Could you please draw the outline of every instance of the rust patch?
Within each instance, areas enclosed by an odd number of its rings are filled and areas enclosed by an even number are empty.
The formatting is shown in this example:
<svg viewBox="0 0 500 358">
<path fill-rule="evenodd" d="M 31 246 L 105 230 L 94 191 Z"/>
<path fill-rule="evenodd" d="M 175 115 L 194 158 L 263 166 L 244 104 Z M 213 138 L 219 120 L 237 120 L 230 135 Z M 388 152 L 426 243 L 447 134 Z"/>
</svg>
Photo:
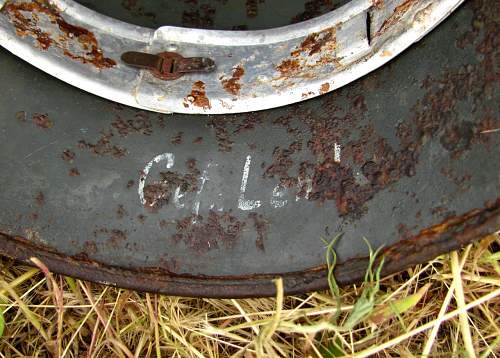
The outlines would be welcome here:
<svg viewBox="0 0 500 358">
<path fill-rule="evenodd" d="M 123 205 L 121 204 L 117 206 L 116 212 L 116 216 L 118 219 L 122 219 L 126 216 L 128 215 L 128 214 Z"/>
<path fill-rule="evenodd" d="M 330 86 L 331 85 L 327 82 L 325 83 L 323 83 L 320 87 L 319 93 L 321 94 L 325 94 L 325 93 L 329 92 Z"/>
<path fill-rule="evenodd" d="M 201 28 L 205 29 L 209 28 L 213 28 L 214 24 L 214 19 L 216 12 L 216 8 L 209 4 L 202 4 L 197 8 L 193 9 L 184 11 L 182 15 L 182 24 L 187 27 L 196 28 Z M 197 0 L 195 0 L 194 4 L 196 4 Z"/>
<path fill-rule="evenodd" d="M 45 0 L 36 0 L 28 2 L 19 2 L 13 3 L 9 2 L 3 7 L 2 12 L 6 14 L 15 27 L 17 35 L 22 37 L 29 36 L 35 39 L 39 48 L 45 50 L 53 46 L 61 50 L 64 55 L 85 64 L 90 64 L 100 69 L 114 67 L 117 63 L 112 59 L 105 57 L 94 34 L 85 28 L 67 23 L 60 14 L 57 8 Z M 48 18 L 51 23 L 56 25 L 61 33 L 56 37 L 42 30 L 39 26 L 40 15 L 42 14 Z M 77 53 L 74 49 L 77 44 L 80 48 L 80 53 Z"/>
<path fill-rule="evenodd" d="M 262 124 L 264 122 L 264 118 L 260 114 L 253 112 L 249 112 L 251 113 L 247 113 L 241 123 L 237 125 L 235 130 L 232 133 L 239 134 L 249 130 L 254 130 L 257 126 Z"/>
<path fill-rule="evenodd" d="M 232 248 L 237 240 L 240 236 L 246 223 L 237 219 L 229 213 L 218 213 L 211 210 L 206 217 L 199 215 L 191 215 L 176 221 L 176 228 L 177 232 L 171 238 L 176 242 L 182 242 L 190 248 L 200 253 L 203 253 L 213 249 L 217 249 L 221 244 L 226 248 Z"/>
<path fill-rule="evenodd" d="M 80 174 L 79 170 L 75 167 L 70 169 L 68 175 L 72 177 L 80 176 Z"/>
<path fill-rule="evenodd" d="M 258 13 L 258 0 L 246 0 L 245 3 L 246 12 L 246 16 L 249 18 L 253 18 L 257 17 Z"/>
<path fill-rule="evenodd" d="M 198 137 L 193 140 L 193 144 L 201 144 L 203 141 L 203 137 Z"/>
<path fill-rule="evenodd" d="M 301 67 L 301 66 L 298 59 L 284 59 L 276 68 L 281 74 L 283 76 L 289 76 L 299 71 Z"/>
<path fill-rule="evenodd" d="M 401 5 L 396 6 L 392 14 L 384 21 L 379 29 L 374 35 L 374 37 L 378 36 L 384 33 L 388 29 L 398 23 L 403 16 L 412 8 L 412 6 L 419 2 L 417 0 L 405 0 Z M 377 4 L 379 2 L 376 0 Z"/>
<path fill-rule="evenodd" d="M 248 214 L 248 218 L 253 221 L 254 228 L 256 232 L 257 236 L 255 243 L 256 247 L 261 251 L 265 251 L 265 241 L 267 237 L 268 227 L 268 223 L 266 219 L 260 214 L 253 212 Z"/>
<path fill-rule="evenodd" d="M 127 152 L 123 147 L 118 146 L 111 143 L 111 139 L 114 135 L 111 131 L 107 132 L 103 131 L 102 130 L 100 139 L 94 144 L 83 140 L 78 141 L 78 147 L 81 149 L 87 149 L 92 153 L 99 156 L 110 155 L 116 158 L 120 158 L 125 156 Z"/>
<path fill-rule="evenodd" d="M 26 111 L 18 111 L 17 113 L 16 111 L 15 117 L 18 121 L 22 122 L 26 122 L 27 120 L 27 115 Z"/>
<path fill-rule="evenodd" d="M 183 138 L 184 132 L 180 131 L 173 137 L 172 136 L 171 142 L 172 144 L 177 145 L 182 144 L 183 140 Z"/>
<path fill-rule="evenodd" d="M 215 132 L 216 139 L 218 144 L 218 150 L 221 152 L 231 152 L 234 142 L 231 138 L 230 134 L 227 128 L 227 126 L 230 122 L 234 122 L 234 118 L 229 117 L 216 117 L 208 121 L 207 126 L 214 128 Z"/>
<path fill-rule="evenodd" d="M 32 118 L 33 123 L 34 123 L 39 127 L 45 129 L 49 129 L 53 127 L 54 125 L 53 121 L 49 118 L 47 114 L 34 114 Z"/>
<path fill-rule="evenodd" d="M 44 195 L 40 190 L 35 197 L 35 201 L 37 205 L 37 206 L 42 207 L 45 203 L 45 197 Z"/>
<path fill-rule="evenodd" d="M 297 196 L 320 202 L 331 200 L 335 202 L 340 216 L 356 219 L 362 216 L 366 209 L 365 205 L 379 192 L 386 189 L 402 178 L 414 176 L 424 146 L 429 139 L 437 137 L 443 148 L 449 151 L 452 160 L 458 158 L 477 144 L 482 144 L 488 151 L 493 147 L 496 133 L 490 131 L 500 127 L 500 121 L 492 116 L 491 102 L 484 102 L 485 93 L 492 94 L 498 79 L 495 70 L 495 56 L 497 28 L 491 14 L 495 12 L 489 3 L 476 10 L 474 21 L 484 23 L 484 32 L 477 30 L 465 35 L 459 42 L 460 46 L 474 46 L 480 55 L 478 63 L 447 70 L 438 78 L 427 78 L 421 83 L 425 93 L 412 108 L 412 113 L 407 119 L 400 122 L 395 129 L 395 147 L 377 132 L 375 124 L 370 118 L 366 118 L 366 104 L 362 95 L 352 95 L 348 88 L 339 92 L 339 96 L 346 96 L 349 103 L 346 109 L 341 107 L 335 96 L 322 97 L 323 109 L 328 115 L 314 114 L 303 103 L 291 108 L 288 114 L 277 119 L 275 123 L 286 128 L 291 135 L 291 146 L 275 147 L 272 164 L 266 164 L 264 177 L 277 178 L 284 187 L 299 186 Z M 470 174 L 451 174 L 451 180 L 463 191 L 468 190 Z M 292 130 L 292 121 L 306 124 L 311 138 L 307 139 Z M 295 163 L 296 154 L 300 152 L 302 147 L 307 148 L 314 156 L 314 160 Z M 462 116 L 458 109 L 461 102 L 471 103 L 471 118 Z M 336 142 L 341 144 L 342 149 L 341 162 L 336 162 L 334 156 Z M 307 178 L 311 181 L 309 191 L 301 183 Z"/>
<path fill-rule="evenodd" d="M 311 56 L 324 50 L 330 51 L 334 51 L 336 48 L 336 27 L 331 27 L 320 32 L 314 33 L 306 37 L 306 38 L 295 50 L 291 52 L 291 57 L 297 57 L 302 54 L 304 55 Z"/>
<path fill-rule="evenodd" d="M 309 0 L 304 3 L 304 11 L 298 14 L 291 19 L 291 23 L 296 23 L 305 21 L 319 16 L 335 9 L 336 7 L 333 0 Z"/>
<path fill-rule="evenodd" d="M 145 135 L 151 135 L 153 131 L 152 121 L 145 115 L 138 113 L 131 119 L 125 120 L 120 117 L 117 117 L 116 120 L 111 123 L 111 125 L 118 133 L 122 137 L 126 137 L 133 133 L 139 133 Z"/>
<path fill-rule="evenodd" d="M 98 250 L 97 247 L 96 243 L 93 241 L 86 241 L 83 246 L 84 252 L 84 253 L 92 255 L 97 253 Z"/>
<path fill-rule="evenodd" d="M 102 228 L 94 231 L 94 236 L 97 237 L 101 235 L 107 236 L 108 238 L 106 243 L 112 247 L 118 247 L 123 243 L 127 241 L 127 233 L 124 231 L 117 229 L 110 229 Z"/>
<path fill-rule="evenodd" d="M 245 72 L 243 66 L 239 65 L 233 69 L 232 77 L 231 78 L 227 78 L 223 75 L 220 79 L 222 87 L 229 93 L 233 95 L 238 95 L 241 89 L 241 83 L 239 82 Z"/>
<path fill-rule="evenodd" d="M 198 189 L 198 177 L 200 173 L 196 166 L 196 160 L 190 158 L 186 163 L 186 167 L 188 171 L 187 175 L 171 171 L 163 172 L 159 172 L 160 180 L 144 186 L 144 191 L 145 207 L 150 211 L 155 212 L 160 208 L 169 203 L 172 193 L 179 187 L 182 192 L 196 192 Z"/>
<path fill-rule="evenodd" d="M 184 99 L 184 106 L 188 108 L 190 104 L 191 105 L 205 109 L 210 109 L 211 107 L 210 102 L 206 95 L 204 82 L 200 81 L 196 81 L 192 86 L 191 93 L 187 95 Z"/>
<path fill-rule="evenodd" d="M 138 4 L 139 0 L 121 0 L 121 4 L 124 8 L 130 12 L 136 17 L 144 17 L 149 18 L 154 20 L 157 18 L 156 17 L 155 13 L 145 11 L 144 7 Z"/>
<path fill-rule="evenodd" d="M 63 160 L 68 162 L 71 163 L 74 161 L 75 156 L 76 156 L 74 152 L 69 149 L 65 149 L 61 155 L 61 157 Z"/>
<path fill-rule="evenodd" d="M 306 37 L 290 54 L 291 57 L 283 60 L 276 66 L 276 70 L 280 73 L 280 76 L 274 80 L 287 79 L 292 77 L 311 78 L 315 77 L 314 69 L 318 66 L 333 64 L 337 67 L 341 66 L 339 60 L 334 54 L 337 46 L 336 39 L 336 27 L 331 27 L 320 32 L 314 33 Z"/>
<path fill-rule="evenodd" d="M 133 180 L 129 180 L 127 183 L 126 187 L 128 188 L 126 189 L 129 189 L 133 187 L 135 183 L 135 181 Z"/>
</svg>

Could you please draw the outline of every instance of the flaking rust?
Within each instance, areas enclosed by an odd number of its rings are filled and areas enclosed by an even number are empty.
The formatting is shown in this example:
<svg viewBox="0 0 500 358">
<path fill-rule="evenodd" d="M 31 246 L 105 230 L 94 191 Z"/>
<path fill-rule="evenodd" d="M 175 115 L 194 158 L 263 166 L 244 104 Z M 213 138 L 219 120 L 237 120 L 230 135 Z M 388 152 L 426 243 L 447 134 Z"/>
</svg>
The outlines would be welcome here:
<svg viewBox="0 0 500 358">
<path fill-rule="evenodd" d="M 182 243 L 192 250 L 200 254 L 206 253 L 207 251 L 224 248 L 225 249 L 232 249 L 242 237 L 245 232 L 252 238 L 253 235 L 257 249 L 264 251 L 267 238 L 268 228 L 268 222 L 263 215 L 253 212 L 249 213 L 246 218 L 240 218 L 230 212 L 218 212 L 210 210 L 207 215 L 192 214 L 175 221 L 175 225 L 176 231 L 170 239 L 177 244 Z"/>
<path fill-rule="evenodd" d="M 196 192 L 198 189 L 198 179 L 200 172 L 197 167 L 195 159 L 188 159 L 185 164 L 187 169 L 187 173 L 181 173 L 173 171 L 159 172 L 160 180 L 156 180 L 144 186 L 144 191 L 145 207 L 148 211 L 157 212 L 159 208 L 169 203 L 176 188 L 180 188 L 181 192 L 188 193 Z"/>
<path fill-rule="evenodd" d="M 205 88 L 205 83 L 202 81 L 197 81 L 193 83 L 191 92 L 184 98 L 184 104 L 183 102 L 184 107 L 189 108 L 190 105 L 197 107 L 205 109 L 210 109 L 211 107 L 210 101 L 206 95 Z"/>
<path fill-rule="evenodd" d="M 242 65 L 238 65 L 233 69 L 232 76 L 229 78 L 225 77 L 227 76 L 222 76 L 220 79 L 221 84 L 224 89 L 229 93 L 235 96 L 237 96 L 239 93 L 241 89 L 241 85 L 240 80 L 243 76 L 245 72 L 243 67 Z"/>
<path fill-rule="evenodd" d="M 393 12 L 382 24 L 379 29 L 375 32 L 374 37 L 380 36 L 393 26 L 398 23 L 401 19 L 412 7 L 418 3 L 418 0 L 407 0 L 400 4 L 401 5 L 396 6 Z M 380 6 L 379 3 L 381 1 L 375 1 L 374 5 L 375 7 Z"/>
<path fill-rule="evenodd" d="M 337 46 L 336 31 L 336 27 L 331 27 L 322 31 L 310 34 L 294 49 L 290 53 L 290 57 L 284 59 L 276 66 L 276 70 L 279 72 L 279 76 L 273 80 L 285 80 L 293 78 L 312 78 L 316 76 L 315 69 L 319 66 L 329 65 L 340 66 L 339 60 L 335 54 Z"/>
<path fill-rule="evenodd" d="M 51 47 L 56 47 L 66 56 L 72 59 L 85 64 L 91 64 L 99 69 L 110 68 L 116 66 L 116 61 L 110 58 L 105 57 L 101 48 L 94 34 L 90 31 L 82 27 L 70 24 L 64 20 L 57 8 L 45 0 L 35 0 L 26 2 L 16 1 L 9 1 L 0 11 L 7 16 L 16 29 L 16 34 L 21 37 L 30 36 L 35 40 L 38 47 L 42 50 L 47 50 Z M 49 29 L 40 27 L 40 17 L 45 17 L 58 28 L 58 33 L 54 33 Z M 75 51 L 77 47 L 80 51 Z"/>
</svg>

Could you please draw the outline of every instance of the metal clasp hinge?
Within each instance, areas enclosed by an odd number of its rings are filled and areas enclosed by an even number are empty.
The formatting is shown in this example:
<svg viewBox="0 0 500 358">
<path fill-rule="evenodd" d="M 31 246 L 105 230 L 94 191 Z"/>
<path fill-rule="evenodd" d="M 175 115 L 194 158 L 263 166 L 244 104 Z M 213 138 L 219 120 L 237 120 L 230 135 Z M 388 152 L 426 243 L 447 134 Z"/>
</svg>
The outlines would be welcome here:
<svg viewBox="0 0 500 358">
<path fill-rule="evenodd" d="M 121 57 L 122 61 L 128 65 L 134 67 L 149 70 L 154 76 L 163 80 L 174 80 L 179 78 L 186 73 L 211 72 L 216 68 L 215 63 L 212 59 L 203 57 L 194 57 L 186 58 L 179 54 L 174 52 L 164 52 L 156 54 L 151 54 L 131 51 L 123 53 Z"/>
</svg>

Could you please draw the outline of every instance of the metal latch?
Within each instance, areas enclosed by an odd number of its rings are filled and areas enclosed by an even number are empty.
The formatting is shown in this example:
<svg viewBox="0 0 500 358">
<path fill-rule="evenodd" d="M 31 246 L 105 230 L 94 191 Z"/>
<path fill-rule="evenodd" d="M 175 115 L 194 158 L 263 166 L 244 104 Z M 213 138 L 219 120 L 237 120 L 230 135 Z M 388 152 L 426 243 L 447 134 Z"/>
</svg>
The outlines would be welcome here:
<svg viewBox="0 0 500 358">
<path fill-rule="evenodd" d="M 207 72 L 211 72 L 216 68 L 215 63 L 212 59 L 203 57 L 192 57 L 186 58 L 179 54 L 174 52 L 164 52 L 156 54 L 151 54 L 131 51 L 123 53 L 121 57 L 122 61 L 129 65 L 134 67 L 148 70 L 156 77 L 165 80 L 174 80 L 179 78 L 186 73 Z"/>
</svg>

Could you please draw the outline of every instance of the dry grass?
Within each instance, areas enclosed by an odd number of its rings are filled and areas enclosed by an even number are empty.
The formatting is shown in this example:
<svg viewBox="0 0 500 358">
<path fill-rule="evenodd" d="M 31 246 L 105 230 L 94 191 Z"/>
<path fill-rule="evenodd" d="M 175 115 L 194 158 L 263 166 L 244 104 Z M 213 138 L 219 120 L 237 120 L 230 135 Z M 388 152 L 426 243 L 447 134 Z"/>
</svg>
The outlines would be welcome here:
<svg viewBox="0 0 500 358">
<path fill-rule="evenodd" d="M 71 279 L 49 273 L 40 261 L 33 261 L 40 269 L 20 266 L 9 260 L 0 261 L 0 308 L 6 325 L 0 343 L 0 357 L 35 357 L 54 356 L 77 357 L 220 357 L 233 356 L 238 357 L 271 356 L 294 357 L 379 356 L 420 357 L 424 355 L 435 357 L 499 356 L 500 332 L 500 289 L 499 236 L 491 236 L 459 252 L 441 256 L 432 261 L 381 280 L 373 298 L 373 305 L 361 312 L 356 304 L 366 288 L 373 294 L 376 282 L 340 288 L 340 313 L 337 318 L 337 299 L 329 292 L 318 292 L 306 295 L 260 299 L 194 299 L 139 293 Z M 352 314 L 353 310 L 363 313 L 352 326 Z M 276 280 L 277 287 L 281 288 L 281 280 Z M 3 320 L 0 314 L 0 331 Z"/>
</svg>

